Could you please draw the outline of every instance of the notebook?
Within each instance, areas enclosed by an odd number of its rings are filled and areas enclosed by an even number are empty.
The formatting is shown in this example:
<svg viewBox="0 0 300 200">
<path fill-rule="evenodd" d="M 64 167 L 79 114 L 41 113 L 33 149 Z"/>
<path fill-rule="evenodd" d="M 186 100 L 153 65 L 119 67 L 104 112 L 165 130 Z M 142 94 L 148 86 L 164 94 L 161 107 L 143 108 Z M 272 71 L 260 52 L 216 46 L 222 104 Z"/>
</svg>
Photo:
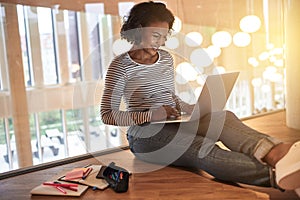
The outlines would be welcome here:
<svg viewBox="0 0 300 200">
<path fill-rule="evenodd" d="M 97 178 L 97 174 L 98 174 L 102 167 L 102 165 L 92 165 L 88 167 L 90 167 L 93 169 L 85 179 L 80 178 L 69 180 L 66 179 L 66 176 L 63 176 L 58 179 L 60 181 L 64 181 L 72 183 L 78 183 L 102 190 L 108 187 L 109 185 L 106 181 L 105 179 L 101 179 Z"/>
<path fill-rule="evenodd" d="M 223 110 L 229 97 L 237 79 L 240 72 L 231 72 L 227 73 L 207 76 L 204 85 L 191 114 L 182 115 L 175 119 L 168 119 L 163 121 L 159 121 L 151 122 L 151 124 L 163 123 L 167 123 L 184 122 L 193 121 L 199 119 L 206 114 L 213 112 L 219 111 Z"/>
<path fill-rule="evenodd" d="M 41 184 L 40 185 L 32 189 L 30 193 L 33 195 L 41 195 L 58 196 L 81 196 L 88 188 L 88 186 L 84 185 L 82 185 L 78 184 L 78 188 L 77 186 L 78 191 L 74 191 L 66 189 L 65 188 L 66 194 L 63 193 L 56 189 L 55 187 Z M 60 181 L 60 183 L 68 183 L 66 182 Z M 54 180 L 52 181 L 56 181 L 58 180 Z"/>
</svg>

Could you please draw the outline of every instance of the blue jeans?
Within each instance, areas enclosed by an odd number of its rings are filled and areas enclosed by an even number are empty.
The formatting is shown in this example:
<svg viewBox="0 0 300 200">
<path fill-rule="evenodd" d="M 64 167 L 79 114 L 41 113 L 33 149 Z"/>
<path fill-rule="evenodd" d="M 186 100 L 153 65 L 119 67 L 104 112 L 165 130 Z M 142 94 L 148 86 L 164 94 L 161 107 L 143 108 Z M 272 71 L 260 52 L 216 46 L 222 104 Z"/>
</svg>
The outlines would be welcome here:
<svg viewBox="0 0 300 200">
<path fill-rule="evenodd" d="M 222 111 L 209 114 L 196 121 L 180 123 L 176 123 L 156 124 L 146 123 L 142 125 L 131 126 L 128 130 L 127 137 L 130 148 L 134 155 L 143 161 L 165 165 L 170 165 L 200 169 L 205 171 L 216 178 L 222 180 L 259 186 L 272 187 L 276 187 L 274 175 L 271 168 L 267 165 L 262 163 L 257 156 L 263 157 L 272 147 L 281 142 L 272 139 L 270 136 L 261 133 L 243 124 L 232 112 L 226 111 Z M 220 140 L 228 149 L 221 148 L 215 143 Z M 263 150 L 266 153 L 262 154 Z"/>
</svg>

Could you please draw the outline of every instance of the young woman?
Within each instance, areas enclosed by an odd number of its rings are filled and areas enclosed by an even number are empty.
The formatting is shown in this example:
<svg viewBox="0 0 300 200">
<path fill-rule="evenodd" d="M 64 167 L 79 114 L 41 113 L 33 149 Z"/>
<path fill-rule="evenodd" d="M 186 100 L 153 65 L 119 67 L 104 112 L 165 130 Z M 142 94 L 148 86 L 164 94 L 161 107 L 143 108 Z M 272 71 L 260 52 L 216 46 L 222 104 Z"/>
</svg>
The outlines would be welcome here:
<svg viewBox="0 0 300 200">
<path fill-rule="evenodd" d="M 131 50 L 118 56 L 111 62 L 106 75 L 104 92 L 101 104 L 101 115 L 103 123 L 118 126 L 129 126 L 127 137 L 131 151 L 139 158 L 145 161 L 158 163 L 166 165 L 184 166 L 204 170 L 218 179 L 260 186 L 273 187 L 283 189 L 294 190 L 300 187 L 300 143 L 288 144 L 252 129 L 241 122 L 233 113 L 228 111 L 214 112 L 206 115 L 199 120 L 182 123 L 155 124 L 150 122 L 178 117 L 182 111 L 190 113 L 194 106 L 187 104 L 175 95 L 173 57 L 166 51 L 158 48 L 165 44 L 166 39 L 172 28 L 174 20 L 174 16 L 163 3 L 145 2 L 135 5 L 131 10 L 121 29 L 121 37 L 134 45 Z M 215 145 L 215 141 L 220 141 L 228 147 L 230 151 L 222 149 Z M 120 109 L 120 104 L 123 97 L 126 105 L 126 111 Z M 214 127 L 219 127 L 221 123 L 221 130 Z"/>
</svg>

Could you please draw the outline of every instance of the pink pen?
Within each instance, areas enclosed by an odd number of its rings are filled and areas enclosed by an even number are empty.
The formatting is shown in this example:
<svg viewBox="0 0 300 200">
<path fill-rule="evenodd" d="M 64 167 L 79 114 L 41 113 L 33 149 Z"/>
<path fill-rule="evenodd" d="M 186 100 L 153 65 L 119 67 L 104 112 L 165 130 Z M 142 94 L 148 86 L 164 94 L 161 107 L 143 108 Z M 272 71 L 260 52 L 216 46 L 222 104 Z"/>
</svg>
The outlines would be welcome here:
<svg viewBox="0 0 300 200">
<path fill-rule="evenodd" d="M 55 186 L 55 188 L 64 194 L 68 194 L 67 193 L 64 189 L 63 191 L 63 188 L 59 186 Z"/>
<path fill-rule="evenodd" d="M 43 185 L 57 186 L 64 187 L 78 187 L 78 185 L 77 184 L 73 184 L 69 183 L 68 184 L 60 183 L 46 182 L 44 182 Z"/>
<path fill-rule="evenodd" d="M 83 179 L 85 179 L 90 173 L 93 169 L 94 168 L 89 168 L 85 174 L 82 178 Z"/>
</svg>

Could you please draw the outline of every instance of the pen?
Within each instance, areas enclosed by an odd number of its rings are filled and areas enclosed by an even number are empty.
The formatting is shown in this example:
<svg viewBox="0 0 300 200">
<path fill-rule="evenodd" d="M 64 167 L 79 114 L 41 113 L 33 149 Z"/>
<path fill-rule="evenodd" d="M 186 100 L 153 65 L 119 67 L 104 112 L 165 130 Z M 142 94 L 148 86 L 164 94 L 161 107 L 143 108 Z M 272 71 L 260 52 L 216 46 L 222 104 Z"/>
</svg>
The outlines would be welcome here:
<svg viewBox="0 0 300 200">
<path fill-rule="evenodd" d="M 71 190 L 77 192 L 79 190 L 77 188 L 71 187 L 63 187 L 66 189 Z"/>
<path fill-rule="evenodd" d="M 93 164 L 89 164 L 85 166 L 82 168 L 86 168 L 92 165 Z"/>
<path fill-rule="evenodd" d="M 75 183 L 73 187 L 69 186 L 65 186 L 62 188 L 68 189 L 74 191 L 76 191 L 77 193 L 78 189 L 76 188 L 75 187 Z M 52 182 L 55 184 L 61 184 L 59 185 L 63 184 L 57 181 Z"/>
<path fill-rule="evenodd" d="M 88 168 L 87 173 L 86 171 L 85 175 L 81 178 L 84 179 L 89 175 L 93 168 Z"/>
<path fill-rule="evenodd" d="M 58 183 L 44 182 L 43 185 L 60 186 L 58 187 L 78 187 L 78 185 L 76 184 L 68 184 Z"/>
<path fill-rule="evenodd" d="M 55 186 L 55 188 L 64 194 L 68 194 L 67 193 L 64 189 L 63 191 L 63 188 L 59 186 Z"/>
<path fill-rule="evenodd" d="M 120 182 L 119 181 L 120 175 L 120 170 L 118 170 L 117 177 L 116 176 L 116 181 Z"/>
</svg>

